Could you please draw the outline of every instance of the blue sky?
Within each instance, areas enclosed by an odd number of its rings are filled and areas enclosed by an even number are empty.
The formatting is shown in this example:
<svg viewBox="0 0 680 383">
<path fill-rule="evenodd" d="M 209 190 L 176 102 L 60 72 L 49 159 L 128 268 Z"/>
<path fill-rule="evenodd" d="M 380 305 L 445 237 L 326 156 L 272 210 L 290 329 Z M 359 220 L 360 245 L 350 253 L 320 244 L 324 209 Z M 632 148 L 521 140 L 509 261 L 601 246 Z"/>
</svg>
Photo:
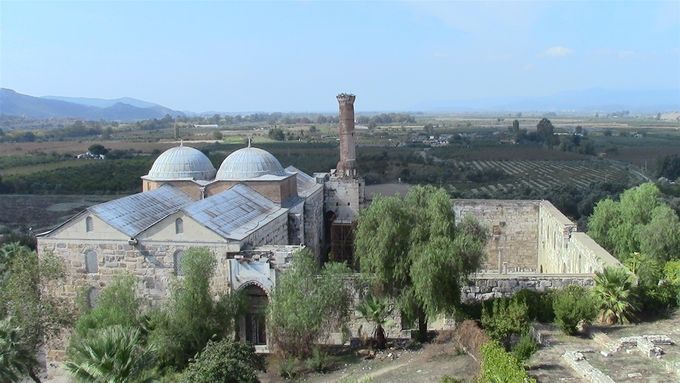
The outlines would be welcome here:
<svg viewBox="0 0 680 383">
<path fill-rule="evenodd" d="M 680 89 L 680 1 L 666 2 L 404 2 L 157 2 L 1 2 L 0 7 L 0 86 L 28 94 L 112 98 L 128 96 L 156 102 L 175 109 L 198 111 L 335 111 L 334 94 L 344 91 L 355 92 L 362 110 L 412 110 L 455 100 L 518 99 L 584 89 L 641 90 Z"/>
</svg>

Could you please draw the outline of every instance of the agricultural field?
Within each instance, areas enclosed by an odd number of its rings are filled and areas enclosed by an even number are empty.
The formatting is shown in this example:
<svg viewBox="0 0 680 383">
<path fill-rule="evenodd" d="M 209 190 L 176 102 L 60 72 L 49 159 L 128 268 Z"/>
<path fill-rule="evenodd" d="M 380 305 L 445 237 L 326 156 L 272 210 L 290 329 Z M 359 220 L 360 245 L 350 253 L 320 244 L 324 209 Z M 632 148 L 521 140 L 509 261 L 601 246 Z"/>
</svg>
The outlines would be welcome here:
<svg viewBox="0 0 680 383">
<path fill-rule="evenodd" d="M 20 229 L 27 232 L 30 227 L 32 233 L 36 234 L 47 230 L 61 223 L 83 210 L 92 205 L 108 201 L 121 196 L 101 195 L 0 195 L 0 230 L 7 229 Z"/>
<path fill-rule="evenodd" d="M 517 189 L 525 187 L 535 190 L 546 190 L 550 188 L 570 185 L 579 188 L 588 188 L 592 182 L 606 182 L 624 184 L 644 182 L 645 178 L 642 174 L 633 170 L 628 166 L 610 161 L 598 160 L 521 160 L 517 161 L 511 160 L 478 160 L 468 161 L 452 160 L 448 162 L 456 169 L 463 171 L 471 168 L 478 170 L 480 174 L 498 172 L 499 182 L 468 180 L 464 182 L 454 182 L 450 185 L 453 191 L 470 191 L 472 196 L 488 195 L 493 196 L 505 194 Z"/>
<path fill-rule="evenodd" d="M 415 115 L 415 122 L 365 123 L 376 115 L 358 115 L 357 127 L 357 164 L 368 185 L 389 183 L 434 184 L 446 187 L 455 198 L 549 198 L 561 189 L 573 193 L 587 193 L 593 183 L 628 186 L 656 178 L 657 163 L 663 156 L 680 153 L 680 123 L 633 118 L 626 119 L 560 116 L 550 117 L 560 141 L 571 140 L 577 125 L 584 129 L 579 146 L 550 148 L 536 141 L 512 142 L 509 127 L 516 118 L 521 129 L 534 134 L 541 116 L 516 116 Z M 158 154 L 180 142 L 204 151 L 217 169 L 225 157 L 233 151 L 246 145 L 249 137 L 256 146 L 271 152 L 285 166 L 292 165 L 308 173 L 325 172 L 334 167 L 338 160 L 337 124 L 329 119 L 320 122 L 314 117 L 312 121 L 289 123 L 263 121 L 235 123 L 220 123 L 218 128 L 194 128 L 185 122 L 179 131 L 181 139 L 175 139 L 175 131 L 170 126 L 149 130 L 138 124 L 114 126 L 110 134 L 52 139 L 36 131 L 37 139 L 32 142 L 0 142 L 0 192 L 3 206 L 12 205 L 6 201 L 12 193 L 32 195 L 39 199 L 41 194 L 60 195 L 64 203 L 71 203 L 71 194 L 99 201 L 103 195 L 136 193 L 140 188 L 140 177 L 146 173 Z M 36 219 L 29 217 L 34 213 L 40 218 L 40 210 L 24 206 L 25 213 L 18 208 L 7 210 L 4 219 L 16 228 L 36 225 Z M 74 155 L 85 152 L 92 144 L 100 144 L 113 151 L 124 152 L 125 156 L 103 160 L 75 160 Z M 442 135 L 450 136 L 449 145 L 432 147 L 421 138 Z M 283 130 L 285 141 L 274 140 L 268 133 L 274 128 Z M 35 205 L 47 210 L 49 203 L 36 200 Z M 45 218 L 53 223 L 51 212 Z"/>
</svg>

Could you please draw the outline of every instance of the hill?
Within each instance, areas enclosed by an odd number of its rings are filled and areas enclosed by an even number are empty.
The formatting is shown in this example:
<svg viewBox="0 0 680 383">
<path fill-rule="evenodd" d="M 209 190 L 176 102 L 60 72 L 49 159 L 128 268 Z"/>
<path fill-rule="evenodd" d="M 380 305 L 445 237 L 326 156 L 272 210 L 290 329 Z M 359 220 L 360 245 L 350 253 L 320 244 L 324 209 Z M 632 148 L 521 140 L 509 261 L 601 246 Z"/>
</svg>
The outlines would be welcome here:
<svg viewBox="0 0 680 383">
<path fill-rule="evenodd" d="M 126 104 L 140 108 L 148 108 L 155 107 L 166 108 L 162 106 L 154 103 L 129 97 L 125 97 L 113 99 L 90 98 L 80 97 L 52 96 L 44 96 L 40 98 L 68 102 L 81 105 L 92 106 L 103 108 L 110 107 L 118 103 Z M 167 108 L 167 110 L 172 111 L 171 109 Z"/>
<path fill-rule="evenodd" d="M 182 115 L 182 113 L 156 104 L 130 98 L 124 98 L 111 100 L 80 98 L 56 97 L 35 97 L 19 93 L 10 89 L 0 88 L 0 114 L 38 119 L 53 118 L 71 118 L 87 120 L 101 120 L 129 121 L 158 118 L 162 118 L 167 114 L 174 115 Z"/>
</svg>

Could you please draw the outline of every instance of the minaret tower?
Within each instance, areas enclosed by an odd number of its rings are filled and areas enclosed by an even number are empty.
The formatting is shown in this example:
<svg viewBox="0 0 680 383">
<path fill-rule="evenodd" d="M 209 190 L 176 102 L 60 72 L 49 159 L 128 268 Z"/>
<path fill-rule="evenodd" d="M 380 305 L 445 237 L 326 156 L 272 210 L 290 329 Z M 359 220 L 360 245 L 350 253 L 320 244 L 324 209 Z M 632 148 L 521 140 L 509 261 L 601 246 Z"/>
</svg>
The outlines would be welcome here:
<svg viewBox="0 0 680 383">
<path fill-rule="evenodd" d="M 356 97 L 352 94 L 341 93 L 336 96 L 339 104 L 339 123 L 340 159 L 335 169 L 331 170 L 330 174 L 323 175 L 324 189 L 324 215 L 325 235 L 330 261 L 346 261 L 353 265 L 353 253 L 354 229 L 359 212 L 365 201 L 364 194 L 365 184 L 364 179 L 358 175 L 355 145 L 354 101 Z"/>
<path fill-rule="evenodd" d="M 356 159 L 354 129 L 355 127 L 354 117 L 354 102 L 356 97 L 352 94 L 342 93 L 336 96 L 339 104 L 339 129 L 340 151 L 340 160 L 336 167 L 336 174 L 340 177 L 356 177 Z"/>
</svg>

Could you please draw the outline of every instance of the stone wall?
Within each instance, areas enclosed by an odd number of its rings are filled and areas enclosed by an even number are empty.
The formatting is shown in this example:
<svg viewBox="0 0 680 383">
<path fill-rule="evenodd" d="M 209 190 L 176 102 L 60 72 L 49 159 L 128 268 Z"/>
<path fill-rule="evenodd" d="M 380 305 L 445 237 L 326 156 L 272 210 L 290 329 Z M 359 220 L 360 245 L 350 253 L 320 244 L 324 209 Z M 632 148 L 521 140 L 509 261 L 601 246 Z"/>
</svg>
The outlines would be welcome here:
<svg viewBox="0 0 680 383">
<path fill-rule="evenodd" d="M 599 271 L 608 266 L 622 266 L 619 262 L 585 233 L 577 232 L 577 226 L 565 216 L 548 201 L 541 201 L 540 206 L 538 232 L 539 239 L 538 254 L 538 273 L 592 273 Z"/>
<path fill-rule="evenodd" d="M 277 203 L 282 203 L 289 199 L 297 196 L 297 178 L 292 174 L 280 179 L 266 180 L 249 180 L 235 181 L 216 180 L 212 181 L 206 185 L 205 190 L 206 196 L 210 196 L 218 194 L 229 189 L 237 184 L 243 184 L 249 187 L 273 201 Z"/>
<path fill-rule="evenodd" d="M 324 185 L 325 203 L 325 212 L 333 212 L 335 215 L 335 221 L 342 223 L 348 223 L 353 222 L 358 215 L 359 209 L 363 207 L 364 203 L 364 192 L 365 184 L 363 178 L 343 178 L 334 176 L 330 176 Z"/>
<path fill-rule="evenodd" d="M 92 298 L 96 297 L 97 293 L 110 284 L 115 277 L 126 274 L 134 276 L 137 282 L 137 292 L 145 306 L 156 306 L 167 299 L 171 281 L 176 278 L 175 271 L 175 254 L 193 247 L 206 247 L 216 255 L 217 265 L 210 287 L 216 295 L 229 291 L 228 281 L 229 274 L 226 245 L 220 245 L 212 243 L 188 242 L 177 242 L 170 244 L 147 242 L 132 246 L 126 241 L 93 241 L 40 238 L 38 245 L 39 257 L 51 252 L 64 262 L 66 269 L 65 281 L 57 286 L 50 286 L 50 293 L 66 299 L 75 305 L 79 294 L 85 293 Z M 60 336 L 49 339 L 46 345 L 48 369 L 57 367 L 57 362 L 63 360 L 67 344 L 68 332 Z M 85 253 L 92 250 L 96 253 L 97 267 L 96 272 L 87 273 L 85 265 Z"/>
<path fill-rule="evenodd" d="M 322 184 L 318 188 L 307 197 L 304 203 L 304 243 L 312 252 L 319 260 L 324 243 L 324 237 L 323 200 L 324 194 Z"/>
<path fill-rule="evenodd" d="M 305 221 L 304 210 L 304 203 L 305 202 L 301 201 L 297 204 L 289 207 L 288 214 L 288 244 L 303 244 L 304 242 Z"/>
<path fill-rule="evenodd" d="M 463 302 L 470 302 L 487 300 L 494 298 L 509 297 L 520 290 L 527 289 L 540 292 L 555 289 L 560 289 L 570 285 L 592 286 L 594 283 L 592 274 L 539 274 L 533 273 L 511 274 L 490 274 L 480 273 L 472 276 L 468 285 L 462 289 L 461 298 Z"/>
<path fill-rule="evenodd" d="M 536 271 L 538 262 L 537 253 L 537 233 L 539 210 L 539 201 L 525 200 L 469 200 L 453 200 L 453 207 L 457 223 L 469 215 L 476 219 L 489 230 L 490 238 L 486 248 L 487 257 L 482 270 L 500 273 Z"/>
<path fill-rule="evenodd" d="M 193 181 L 187 180 L 159 181 L 143 180 L 143 192 L 154 190 L 162 186 L 167 184 L 177 188 L 189 196 L 192 200 L 196 201 L 203 198 L 203 186 Z"/>
<path fill-rule="evenodd" d="M 267 245 L 288 245 L 288 216 L 287 211 L 283 211 L 275 218 L 268 222 L 263 226 L 242 240 L 242 244 L 247 244 L 253 247 Z"/>
</svg>

